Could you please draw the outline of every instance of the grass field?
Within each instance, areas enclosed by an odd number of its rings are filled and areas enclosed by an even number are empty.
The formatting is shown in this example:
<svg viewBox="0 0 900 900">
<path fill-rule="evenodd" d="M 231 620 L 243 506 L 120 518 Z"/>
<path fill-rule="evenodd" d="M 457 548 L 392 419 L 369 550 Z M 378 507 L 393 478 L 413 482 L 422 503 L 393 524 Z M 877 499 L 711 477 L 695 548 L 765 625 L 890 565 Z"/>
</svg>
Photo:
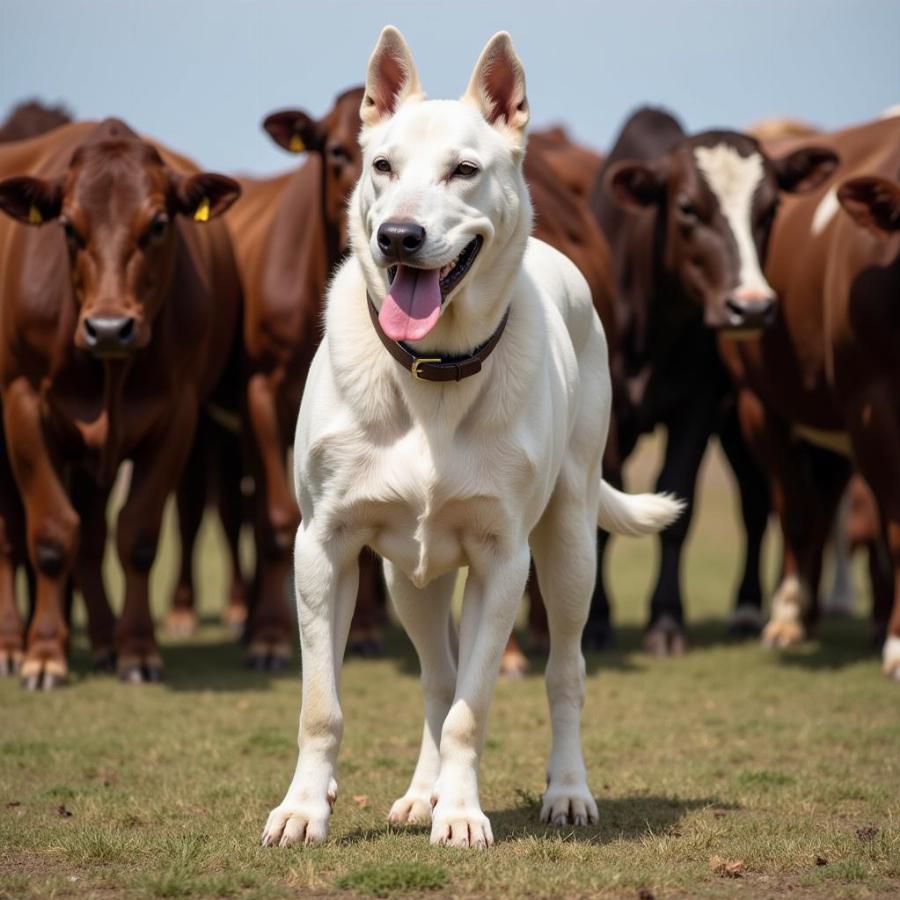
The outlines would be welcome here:
<svg viewBox="0 0 900 900">
<path fill-rule="evenodd" d="M 865 896 L 900 894 L 900 687 L 881 678 L 877 656 L 870 651 L 866 600 L 855 620 L 827 623 L 818 639 L 787 653 L 724 642 L 722 622 L 737 574 L 737 522 L 728 479 L 714 458 L 705 471 L 699 518 L 692 532 L 685 579 L 693 649 L 683 660 L 649 660 L 638 651 L 647 592 L 654 570 L 653 542 L 617 539 L 609 561 L 620 637 L 617 652 L 590 658 L 584 733 L 590 781 L 600 804 L 601 825 L 578 831 L 548 829 L 536 822 L 550 729 L 538 659 L 531 678 L 498 685 L 482 769 L 482 799 L 498 844 L 485 854 L 430 847 L 426 830 L 391 830 L 384 821 L 391 801 L 404 791 L 415 760 L 422 723 L 417 667 L 406 637 L 394 631 L 385 660 L 347 662 L 343 686 L 346 734 L 339 767 L 340 792 L 328 844 L 313 849 L 263 850 L 257 843 L 268 810 L 282 798 L 294 765 L 299 692 L 297 675 L 277 677 L 248 672 L 215 616 L 224 591 L 215 529 L 205 531 L 201 585 L 205 624 L 197 639 L 163 646 L 168 678 L 163 685 L 134 687 L 88 672 L 84 638 L 76 637 L 73 685 L 50 695 L 27 695 L 10 678 L 0 682 L 0 897 L 130 897 L 483 896 L 524 897 Z M 173 577 L 171 534 L 153 577 L 160 607 Z M 646 486 L 656 447 L 650 446 L 632 468 L 631 487 Z M 777 548 L 770 547 L 767 566 L 771 580 Z"/>
</svg>

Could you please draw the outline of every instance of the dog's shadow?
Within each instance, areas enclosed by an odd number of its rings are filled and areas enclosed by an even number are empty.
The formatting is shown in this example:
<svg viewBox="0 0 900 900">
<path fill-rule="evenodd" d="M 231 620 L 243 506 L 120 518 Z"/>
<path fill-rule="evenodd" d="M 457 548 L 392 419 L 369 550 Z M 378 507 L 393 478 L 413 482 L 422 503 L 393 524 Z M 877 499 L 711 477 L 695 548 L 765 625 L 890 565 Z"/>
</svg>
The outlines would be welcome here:
<svg viewBox="0 0 900 900">
<path fill-rule="evenodd" d="M 540 802 L 538 797 L 523 793 L 521 802 L 514 807 L 498 810 L 485 809 L 491 824 L 495 843 L 531 838 L 568 841 L 584 844 L 603 845 L 622 840 L 635 841 L 650 835 L 657 836 L 663 835 L 680 836 L 679 825 L 686 815 L 698 809 L 711 809 L 719 816 L 740 808 L 734 804 L 721 802 L 715 798 L 681 798 L 668 796 L 642 795 L 614 798 L 598 798 L 599 824 L 586 827 L 555 827 L 539 822 Z M 370 842 L 392 834 L 428 835 L 430 830 L 427 826 L 399 828 L 386 824 L 380 826 L 353 830 L 337 839 L 338 845 L 353 845 Z"/>
</svg>

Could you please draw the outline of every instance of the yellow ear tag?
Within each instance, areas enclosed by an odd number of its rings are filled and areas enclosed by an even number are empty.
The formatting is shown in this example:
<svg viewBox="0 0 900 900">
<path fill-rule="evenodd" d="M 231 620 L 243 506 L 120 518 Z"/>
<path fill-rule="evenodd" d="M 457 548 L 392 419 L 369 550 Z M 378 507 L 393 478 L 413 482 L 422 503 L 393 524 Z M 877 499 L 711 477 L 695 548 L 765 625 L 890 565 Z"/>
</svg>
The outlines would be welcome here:
<svg viewBox="0 0 900 900">
<path fill-rule="evenodd" d="M 28 215 L 28 220 L 29 224 L 37 225 L 42 224 L 43 218 L 39 210 L 35 204 L 31 204 Z"/>
<path fill-rule="evenodd" d="M 210 203 L 208 198 L 204 198 L 194 213 L 194 220 L 200 222 L 205 222 L 209 220 L 210 210 Z"/>
<path fill-rule="evenodd" d="M 295 133 L 292 136 L 289 143 L 289 150 L 294 153 L 299 153 L 305 151 L 305 144 L 299 135 Z"/>
</svg>

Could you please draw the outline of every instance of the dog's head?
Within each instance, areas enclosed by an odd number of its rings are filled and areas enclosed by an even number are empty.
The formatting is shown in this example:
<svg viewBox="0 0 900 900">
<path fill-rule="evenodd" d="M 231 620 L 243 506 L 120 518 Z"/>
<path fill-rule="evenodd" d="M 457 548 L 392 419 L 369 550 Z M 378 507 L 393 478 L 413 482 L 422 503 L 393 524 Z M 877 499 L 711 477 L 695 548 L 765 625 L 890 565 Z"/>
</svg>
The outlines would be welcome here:
<svg viewBox="0 0 900 900">
<path fill-rule="evenodd" d="M 426 101 L 409 48 L 396 28 L 384 28 L 369 63 L 361 114 L 362 175 L 351 200 L 350 217 L 351 245 L 363 268 L 369 292 L 379 309 L 380 326 L 393 340 L 419 342 L 455 352 L 470 348 L 486 338 L 502 312 L 510 281 L 520 266 L 531 224 L 531 209 L 522 169 L 529 115 L 523 68 L 507 33 L 499 33 L 488 42 L 460 101 Z"/>
</svg>

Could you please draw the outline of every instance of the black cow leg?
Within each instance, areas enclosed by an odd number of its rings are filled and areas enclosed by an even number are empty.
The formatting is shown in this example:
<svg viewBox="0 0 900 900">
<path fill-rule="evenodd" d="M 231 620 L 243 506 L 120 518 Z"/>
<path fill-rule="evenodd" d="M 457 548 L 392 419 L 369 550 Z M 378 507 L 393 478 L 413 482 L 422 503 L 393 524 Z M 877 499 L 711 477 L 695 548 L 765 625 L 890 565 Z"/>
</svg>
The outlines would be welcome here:
<svg viewBox="0 0 900 900">
<path fill-rule="evenodd" d="M 697 475 L 713 426 L 714 397 L 697 397 L 690 414 L 680 420 L 669 423 L 665 460 L 657 484 L 657 491 L 673 493 L 687 502 L 686 508 L 677 521 L 660 534 L 661 560 L 659 575 L 651 600 L 650 619 L 644 639 L 644 651 L 657 656 L 681 655 L 687 650 L 683 624 L 683 607 L 680 582 L 680 572 L 682 548 L 691 523 Z"/>
<path fill-rule="evenodd" d="M 597 574 L 588 618 L 582 637 L 582 646 L 585 651 L 602 651 L 612 648 L 615 643 L 615 637 L 611 622 L 610 606 L 604 578 L 604 554 L 609 541 L 609 534 L 601 529 L 597 530 Z"/>
<path fill-rule="evenodd" d="M 770 511 L 770 501 L 768 481 L 754 458 L 741 433 L 736 408 L 732 406 L 726 414 L 720 433 L 720 442 L 735 475 L 739 492 L 746 540 L 743 572 L 727 628 L 730 636 L 740 639 L 756 638 L 763 627 L 761 580 L 760 573 L 761 549 Z"/>
</svg>

